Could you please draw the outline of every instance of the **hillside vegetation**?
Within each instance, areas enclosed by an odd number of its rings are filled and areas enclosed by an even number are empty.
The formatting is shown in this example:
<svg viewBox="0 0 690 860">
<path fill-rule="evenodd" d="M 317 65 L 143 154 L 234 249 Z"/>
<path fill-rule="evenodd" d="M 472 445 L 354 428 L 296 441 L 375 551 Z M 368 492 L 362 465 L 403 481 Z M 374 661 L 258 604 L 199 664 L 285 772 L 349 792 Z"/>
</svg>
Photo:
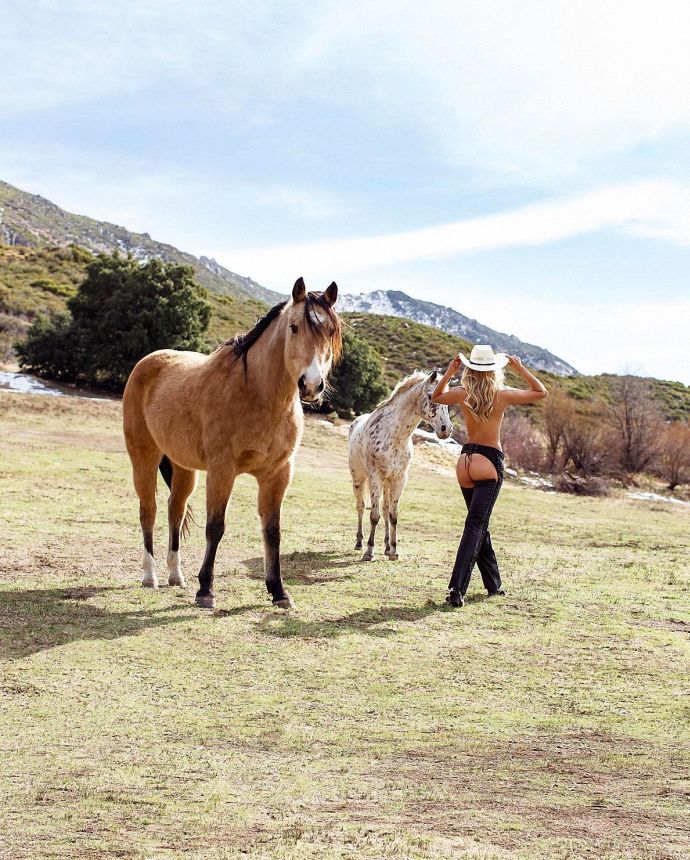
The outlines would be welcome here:
<svg viewBox="0 0 690 860">
<path fill-rule="evenodd" d="M 86 267 L 94 258 L 90 252 L 75 245 L 62 248 L 51 247 L 41 248 L 0 245 L 0 360 L 10 358 L 12 342 L 26 332 L 31 320 L 41 313 L 64 311 L 67 299 L 76 293 L 77 286 L 85 277 Z M 252 326 L 257 318 L 263 314 L 267 307 L 262 301 L 209 291 L 208 296 L 213 312 L 208 334 L 208 343 L 210 347 Z"/>
<path fill-rule="evenodd" d="M 0 245 L 0 358 L 9 359 L 12 342 L 26 331 L 29 322 L 37 313 L 64 310 L 66 301 L 85 275 L 86 266 L 94 255 L 79 246 L 36 248 Z M 415 368 L 444 367 L 454 353 L 461 350 L 467 353 L 471 346 L 467 341 L 432 327 L 395 317 L 356 312 L 343 313 L 346 324 L 378 352 L 383 360 L 386 383 L 392 387 L 399 378 Z M 249 328 L 269 307 L 260 300 L 228 295 L 209 290 L 208 296 L 213 312 L 208 334 L 209 348 Z M 617 378 L 611 375 L 560 377 L 540 370 L 539 374 L 548 386 L 560 386 L 577 400 L 586 401 L 608 397 L 611 381 Z M 667 419 L 690 417 L 690 388 L 679 382 L 652 380 L 654 391 Z M 517 385 L 517 379 L 509 374 L 508 381 Z"/>
<path fill-rule="evenodd" d="M 390 385 L 414 367 L 445 367 L 453 354 L 462 350 L 466 355 L 472 346 L 467 341 L 426 325 L 394 317 L 350 312 L 343 315 L 358 335 L 375 347 L 384 361 L 386 382 Z M 576 400 L 589 401 L 598 398 L 606 399 L 610 394 L 610 383 L 618 377 L 608 374 L 585 376 L 562 377 L 540 370 L 538 374 L 548 387 L 560 386 Z M 651 383 L 666 419 L 682 419 L 690 416 L 690 387 L 678 382 L 653 379 Z M 509 372 L 506 379 L 510 384 L 521 385 L 515 375 Z"/>
</svg>

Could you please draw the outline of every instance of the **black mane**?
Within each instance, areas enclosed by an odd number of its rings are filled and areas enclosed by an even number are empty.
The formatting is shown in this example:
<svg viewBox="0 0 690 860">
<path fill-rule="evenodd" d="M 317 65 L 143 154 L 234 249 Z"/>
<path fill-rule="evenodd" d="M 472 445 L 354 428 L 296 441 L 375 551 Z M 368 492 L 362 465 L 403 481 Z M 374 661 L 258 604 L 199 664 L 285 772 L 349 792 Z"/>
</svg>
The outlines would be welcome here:
<svg viewBox="0 0 690 860">
<path fill-rule="evenodd" d="M 271 324 L 281 313 L 288 303 L 288 299 L 278 303 L 271 308 L 264 317 L 258 319 L 254 327 L 244 334 L 239 334 L 225 342 L 225 345 L 231 347 L 233 355 L 235 361 L 241 358 L 243 363 L 245 376 L 247 376 L 247 354 L 249 350 Z"/>
</svg>

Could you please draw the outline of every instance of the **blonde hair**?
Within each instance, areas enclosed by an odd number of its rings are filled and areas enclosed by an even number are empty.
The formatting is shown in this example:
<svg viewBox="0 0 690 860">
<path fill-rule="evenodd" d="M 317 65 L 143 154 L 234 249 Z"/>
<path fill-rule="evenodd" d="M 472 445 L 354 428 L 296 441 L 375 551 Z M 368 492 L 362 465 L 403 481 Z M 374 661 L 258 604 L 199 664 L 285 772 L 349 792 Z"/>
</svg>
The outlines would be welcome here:
<svg viewBox="0 0 690 860">
<path fill-rule="evenodd" d="M 462 374 L 461 383 L 466 392 L 465 404 L 474 417 L 481 422 L 485 423 L 489 420 L 493 407 L 495 395 L 503 386 L 504 375 L 502 369 L 491 371 L 477 371 L 470 368 L 465 368 Z"/>
</svg>

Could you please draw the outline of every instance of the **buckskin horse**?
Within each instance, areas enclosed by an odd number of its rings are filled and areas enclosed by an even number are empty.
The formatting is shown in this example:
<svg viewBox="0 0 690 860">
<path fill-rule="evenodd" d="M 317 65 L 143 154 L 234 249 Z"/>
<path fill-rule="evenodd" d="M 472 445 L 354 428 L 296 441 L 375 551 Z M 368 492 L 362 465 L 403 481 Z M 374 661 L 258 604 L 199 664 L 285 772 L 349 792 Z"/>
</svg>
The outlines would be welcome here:
<svg viewBox="0 0 690 860">
<path fill-rule="evenodd" d="M 158 350 L 141 359 L 130 374 L 123 396 L 123 419 L 126 444 L 132 464 L 134 485 L 140 501 L 140 519 L 144 545 L 142 586 L 158 587 L 153 548 L 153 531 L 156 514 L 156 481 L 159 468 L 170 489 L 169 503 L 168 584 L 185 586 L 180 564 L 180 535 L 188 526 L 188 500 L 195 488 L 198 469 L 207 471 L 206 506 L 206 551 L 200 571 L 196 605 L 207 608 L 215 607 L 214 564 L 218 545 L 224 533 L 226 509 L 236 476 L 248 472 L 258 481 L 258 505 L 263 537 L 266 586 L 276 607 L 288 608 L 294 605 L 282 582 L 280 567 L 280 520 L 283 497 L 293 475 L 294 459 L 303 429 L 302 401 L 315 402 L 322 396 L 331 364 L 339 358 L 342 345 L 341 321 L 333 309 L 338 294 L 335 282 L 323 292 L 307 292 L 303 279 L 297 279 L 290 299 L 276 305 L 248 332 L 228 341 L 209 355 L 171 350 Z"/>
</svg>

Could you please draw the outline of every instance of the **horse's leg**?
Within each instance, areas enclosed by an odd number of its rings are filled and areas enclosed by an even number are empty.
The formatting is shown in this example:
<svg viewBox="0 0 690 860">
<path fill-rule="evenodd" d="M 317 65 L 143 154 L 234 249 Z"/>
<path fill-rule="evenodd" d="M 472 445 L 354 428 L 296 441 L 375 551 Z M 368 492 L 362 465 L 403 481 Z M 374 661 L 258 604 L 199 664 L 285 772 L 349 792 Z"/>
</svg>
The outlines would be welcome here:
<svg viewBox="0 0 690 860">
<path fill-rule="evenodd" d="M 167 562 L 168 572 L 168 585 L 184 587 L 186 583 L 182 574 L 180 559 L 180 532 L 187 514 L 187 501 L 195 489 L 197 477 L 197 471 L 184 469 L 177 465 L 173 465 L 170 496 L 168 502 L 169 538 Z"/>
<path fill-rule="evenodd" d="M 385 527 L 385 532 L 384 555 L 388 556 L 390 552 L 390 527 L 389 520 L 390 498 L 390 485 L 388 481 L 385 481 L 383 487 L 383 504 L 382 511 Z"/>
<path fill-rule="evenodd" d="M 379 512 L 382 489 L 382 484 L 378 474 L 373 473 L 369 475 L 369 483 L 371 500 L 370 523 L 370 532 L 367 547 L 362 558 L 363 561 L 372 561 L 374 554 L 374 545 L 376 528 L 380 518 Z"/>
<path fill-rule="evenodd" d="M 280 520 L 282 501 L 292 475 L 292 465 L 288 464 L 268 478 L 259 479 L 258 509 L 261 520 L 264 545 L 264 561 L 267 591 L 271 594 L 274 605 L 285 609 L 295 607 L 292 599 L 283 586 L 280 567 L 280 541 L 281 533 Z"/>
<path fill-rule="evenodd" d="M 158 584 L 153 553 L 153 532 L 156 515 L 156 488 L 158 465 L 160 458 L 159 451 L 145 453 L 138 451 L 138 455 L 132 456 L 134 486 L 140 501 L 140 521 L 144 545 L 142 564 L 143 571 L 142 586 L 157 588 Z"/>
<path fill-rule="evenodd" d="M 358 521 L 355 549 L 361 549 L 363 540 L 363 515 L 365 507 L 364 495 L 366 479 L 360 476 L 355 476 L 353 472 L 353 491 L 355 496 Z"/>
<path fill-rule="evenodd" d="M 204 608 L 211 608 L 215 607 L 214 580 L 214 565 L 218 545 L 223 536 L 225 529 L 225 513 L 234 482 L 235 474 L 226 464 L 215 463 L 209 465 L 207 476 L 206 501 L 207 512 L 206 529 L 206 551 L 198 577 L 200 585 L 196 595 L 196 604 Z"/>
<path fill-rule="evenodd" d="M 392 484 L 391 488 L 390 505 L 388 517 L 390 522 L 390 549 L 388 554 L 389 560 L 397 560 L 399 556 L 397 548 L 397 536 L 398 506 L 399 500 L 406 485 L 407 479 L 407 474 L 404 474 L 401 479 Z"/>
</svg>

